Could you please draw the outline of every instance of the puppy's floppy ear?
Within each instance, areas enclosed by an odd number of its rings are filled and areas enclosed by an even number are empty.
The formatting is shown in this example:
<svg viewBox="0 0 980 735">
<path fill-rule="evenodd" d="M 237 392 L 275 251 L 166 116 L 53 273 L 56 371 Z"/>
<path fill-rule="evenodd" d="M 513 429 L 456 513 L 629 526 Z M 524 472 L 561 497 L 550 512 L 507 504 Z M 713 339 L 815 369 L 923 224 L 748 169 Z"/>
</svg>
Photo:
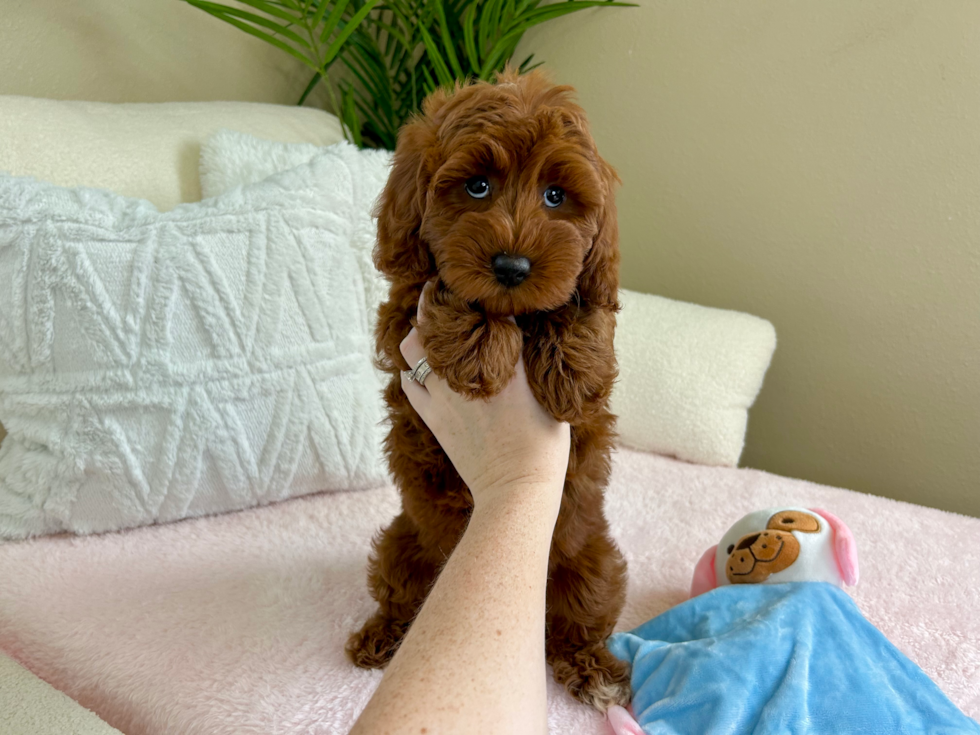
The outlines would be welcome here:
<svg viewBox="0 0 980 735">
<path fill-rule="evenodd" d="M 598 231 L 593 240 L 592 247 L 586 256 L 580 276 L 578 289 L 581 300 L 587 304 L 594 306 L 615 308 L 618 303 L 619 273 L 619 262 L 620 258 L 617 214 L 614 195 L 616 186 L 621 182 L 614 169 L 599 158 L 599 167 L 605 189 L 605 201 L 599 216 Z"/>
<path fill-rule="evenodd" d="M 420 231 L 426 204 L 426 195 L 435 153 L 437 125 L 433 119 L 435 112 L 446 103 L 446 93 L 438 91 L 424 102 L 424 116 L 413 120 L 400 131 L 389 178 L 380 198 L 376 212 L 378 217 L 378 241 L 373 253 L 375 266 L 393 282 L 423 282 L 435 274 L 435 264 Z"/>
</svg>

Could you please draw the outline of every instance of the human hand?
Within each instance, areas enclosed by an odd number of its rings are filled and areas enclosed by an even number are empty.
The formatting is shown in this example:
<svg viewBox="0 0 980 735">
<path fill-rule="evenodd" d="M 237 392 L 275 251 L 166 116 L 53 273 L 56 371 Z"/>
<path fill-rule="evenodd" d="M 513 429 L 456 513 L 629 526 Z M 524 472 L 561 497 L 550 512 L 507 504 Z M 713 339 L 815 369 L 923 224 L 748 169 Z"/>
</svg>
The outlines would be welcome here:
<svg viewBox="0 0 980 735">
<path fill-rule="evenodd" d="M 454 392 L 435 373 L 430 373 L 422 386 L 402 373 L 402 388 L 414 408 L 435 436 L 472 494 L 477 508 L 532 492 L 546 494 L 553 502 L 556 514 L 567 469 L 570 444 L 570 429 L 568 423 L 555 421 L 537 402 L 528 383 L 522 357 L 518 361 L 513 379 L 496 395 L 486 400 L 466 398 Z M 401 353 L 413 368 L 424 355 L 417 329 L 413 328 L 400 345 Z M 418 321 L 425 322 L 425 301 L 432 287 L 431 281 L 423 290 L 418 304 Z"/>
</svg>

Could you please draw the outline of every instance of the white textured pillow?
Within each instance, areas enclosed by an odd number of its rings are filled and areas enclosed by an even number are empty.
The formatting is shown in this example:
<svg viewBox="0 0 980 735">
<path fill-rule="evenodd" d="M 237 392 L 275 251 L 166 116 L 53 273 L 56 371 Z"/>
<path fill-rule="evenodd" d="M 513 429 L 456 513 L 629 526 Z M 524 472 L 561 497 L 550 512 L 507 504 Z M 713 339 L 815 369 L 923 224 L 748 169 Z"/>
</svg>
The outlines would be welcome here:
<svg viewBox="0 0 980 735">
<path fill-rule="evenodd" d="M 618 428 L 621 444 L 702 464 L 736 466 L 743 449 L 749 410 L 759 392 L 776 344 L 775 330 L 769 321 L 744 313 L 705 307 L 621 289 L 620 298 L 623 308 L 618 320 L 615 344 L 621 375 L 612 395 L 612 408 L 619 415 Z M 312 145 L 274 143 L 232 131 L 219 131 L 203 143 L 201 160 L 202 190 L 211 196 L 309 160 L 320 149 Z M 365 171 L 388 170 L 390 153 L 360 151 Z M 383 281 L 374 294 L 379 303 L 385 294 Z"/>
<path fill-rule="evenodd" d="M 258 182 L 272 175 L 305 164 L 324 149 L 312 144 L 279 142 L 262 139 L 233 130 L 223 129 L 212 134 L 202 143 L 199 164 L 199 172 L 202 198 L 215 197 L 235 187 Z"/>
<path fill-rule="evenodd" d="M 711 308 L 621 289 L 619 298 L 623 307 L 617 321 L 616 348 L 621 375 L 612 395 L 612 410 L 619 415 L 617 426 L 622 444 L 706 465 L 736 466 L 742 452 L 749 410 L 758 394 L 776 346 L 775 328 L 769 321 L 741 312 Z"/>
<path fill-rule="evenodd" d="M 202 143 L 199 165 L 202 197 L 207 198 L 217 196 L 237 186 L 255 183 L 275 174 L 306 163 L 325 148 L 318 145 L 267 140 L 234 130 L 222 129 L 208 136 Z M 348 148 L 352 157 L 356 157 L 359 174 L 371 181 L 380 183 L 378 195 L 387 179 L 393 154 L 387 150 L 358 149 L 345 141 L 339 141 L 327 147 Z"/>
<path fill-rule="evenodd" d="M 364 192 L 360 222 L 364 223 L 355 244 L 362 252 L 362 257 L 371 263 L 371 255 L 376 239 L 376 222 L 371 216 L 376 201 L 388 178 L 392 155 L 390 151 L 359 149 L 344 140 L 326 147 L 300 143 L 284 143 L 266 140 L 233 130 L 223 129 L 209 136 L 201 145 L 200 170 L 202 196 L 206 198 L 218 196 L 237 187 L 259 182 L 278 173 L 305 164 L 323 151 L 335 151 L 341 156 L 354 177 L 358 179 Z M 365 282 L 372 333 L 378 305 L 387 297 L 388 283 L 372 266 Z"/>
<path fill-rule="evenodd" d="M 161 213 L 148 202 L 93 189 L 66 189 L 28 179 L 0 176 L 0 283 L 10 284 L 0 290 L 0 416 L 9 433 L 0 448 L 0 537 L 10 538 L 61 531 L 97 532 L 247 507 L 317 491 L 369 487 L 387 480 L 379 452 L 382 414 L 372 367 L 366 284 L 375 274 L 361 242 L 374 239 L 369 208 L 378 186 L 354 175 L 350 146 L 323 152 L 306 165 L 216 198 Z"/>
</svg>

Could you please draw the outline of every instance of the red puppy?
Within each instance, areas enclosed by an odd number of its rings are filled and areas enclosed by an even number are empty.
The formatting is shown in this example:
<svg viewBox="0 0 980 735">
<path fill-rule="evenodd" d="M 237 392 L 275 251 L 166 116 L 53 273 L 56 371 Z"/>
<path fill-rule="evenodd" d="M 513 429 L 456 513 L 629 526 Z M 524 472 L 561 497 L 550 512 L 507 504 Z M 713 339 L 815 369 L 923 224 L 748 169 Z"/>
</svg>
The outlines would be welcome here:
<svg viewBox="0 0 980 735">
<path fill-rule="evenodd" d="M 626 566 L 603 516 L 603 492 L 608 480 L 615 419 L 607 404 L 617 369 L 613 347 L 618 285 L 618 234 L 613 192 L 619 177 L 598 155 L 582 109 L 571 101 L 572 88 L 552 85 L 543 75 L 504 72 L 495 84 L 478 83 L 432 94 L 423 104 L 423 114 L 401 130 L 391 174 L 380 201 L 376 265 L 391 282 L 390 299 L 380 307 L 377 336 L 380 366 L 391 375 L 385 394 L 391 427 L 385 446 L 391 471 L 402 494 L 403 511 L 376 540 L 369 568 L 369 587 L 380 609 L 346 645 L 350 657 L 361 667 L 382 667 L 389 661 L 466 526 L 473 498 L 435 439 L 408 402 L 400 387 L 400 371 L 408 369 L 398 347 L 413 326 L 419 294 L 427 280 L 437 280 L 419 333 L 430 365 L 456 391 L 479 399 L 494 395 L 510 380 L 522 349 L 529 382 L 538 401 L 556 418 L 571 423 L 571 450 L 562 503 L 551 548 L 547 600 L 547 657 L 556 678 L 577 698 L 602 710 L 629 701 L 629 671 L 604 647 L 625 600 Z"/>
</svg>

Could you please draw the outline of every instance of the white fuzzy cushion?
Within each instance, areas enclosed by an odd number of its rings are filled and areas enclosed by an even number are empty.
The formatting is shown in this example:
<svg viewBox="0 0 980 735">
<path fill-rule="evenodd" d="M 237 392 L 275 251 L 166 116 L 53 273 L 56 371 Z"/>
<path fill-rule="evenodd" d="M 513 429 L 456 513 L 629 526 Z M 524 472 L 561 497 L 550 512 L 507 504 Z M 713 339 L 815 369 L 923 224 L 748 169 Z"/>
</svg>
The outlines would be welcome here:
<svg viewBox="0 0 980 735">
<path fill-rule="evenodd" d="M 711 308 L 621 289 L 620 298 L 623 307 L 617 322 L 616 347 L 621 376 L 612 396 L 612 410 L 619 415 L 618 428 L 622 444 L 706 465 L 736 466 L 743 449 L 749 410 L 756 399 L 776 345 L 775 329 L 769 321 L 741 312 Z"/>
<path fill-rule="evenodd" d="M 775 330 L 769 321 L 744 313 L 710 308 L 626 290 L 619 291 L 623 310 L 619 316 L 615 344 L 621 374 L 612 396 L 612 407 L 619 417 L 618 427 L 621 444 L 708 465 L 736 466 L 743 449 L 749 410 L 759 391 L 776 345 Z M 267 142 L 243 133 L 221 130 L 203 143 L 201 162 L 202 190 L 212 196 L 308 160 L 319 150 L 316 146 Z M 388 164 L 390 153 L 361 151 L 369 171 Z"/>
<path fill-rule="evenodd" d="M 216 197 L 234 187 L 258 182 L 274 174 L 306 163 L 324 149 L 320 146 L 307 143 L 292 143 L 267 140 L 235 130 L 223 129 L 209 136 L 202 142 L 199 166 L 202 198 Z M 357 152 L 358 165 L 364 173 L 374 179 L 380 176 L 383 184 L 387 177 L 392 157 L 391 151 L 363 149 Z M 340 141 L 335 144 L 343 148 L 347 143 Z"/>
<path fill-rule="evenodd" d="M 368 254 L 375 230 L 368 211 L 383 181 L 362 176 L 352 146 L 328 149 L 305 165 L 211 200 L 160 213 L 150 203 L 92 189 L 66 189 L 28 179 L 0 176 L 0 283 L 8 284 L 0 292 L 0 416 L 9 433 L 0 448 L 0 538 L 64 531 L 95 532 L 236 509 L 321 490 L 361 488 L 381 484 L 386 477 L 379 451 L 382 414 L 372 367 L 368 300 L 375 274 Z"/>
</svg>

